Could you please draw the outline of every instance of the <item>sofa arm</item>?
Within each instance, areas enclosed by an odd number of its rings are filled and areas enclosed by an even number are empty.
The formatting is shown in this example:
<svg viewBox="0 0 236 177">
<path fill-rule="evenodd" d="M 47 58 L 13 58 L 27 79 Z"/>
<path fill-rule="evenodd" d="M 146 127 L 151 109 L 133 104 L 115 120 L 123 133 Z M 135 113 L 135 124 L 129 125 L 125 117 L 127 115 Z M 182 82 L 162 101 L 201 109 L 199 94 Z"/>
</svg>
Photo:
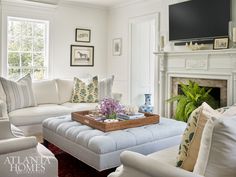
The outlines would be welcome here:
<svg viewBox="0 0 236 177">
<path fill-rule="evenodd" d="M 0 155 L 3 154 L 11 153 L 13 152 L 20 151 L 36 147 L 37 145 L 37 141 L 35 137 L 22 137 L 20 138 L 12 138 L 8 139 L 0 140 Z"/>
<path fill-rule="evenodd" d="M 8 118 L 7 107 L 6 103 L 4 101 L 0 99 L 0 119 L 7 118 Z"/>
<path fill-rule="evenodd" d="M 11 129 L 11 125 L 8 119 L 0 119 L 0 140 L 4 139 L 15 138 L 16 138 L 13 134 Z"/>
<path fill-rule="evenodd" d="M 135 176 L 144 177 L 194 177 L 203 177 L 192 173 L 176 167 L 170 165 L 162 162 L 156 159 L 133 152 L 126 151 L 121 154 L 121 161 L 123 165 L 123 168 L 121 167 L 117 169 L 117 171 L 109 175 L 109 177 L 137 177 Z"/>
</svg>

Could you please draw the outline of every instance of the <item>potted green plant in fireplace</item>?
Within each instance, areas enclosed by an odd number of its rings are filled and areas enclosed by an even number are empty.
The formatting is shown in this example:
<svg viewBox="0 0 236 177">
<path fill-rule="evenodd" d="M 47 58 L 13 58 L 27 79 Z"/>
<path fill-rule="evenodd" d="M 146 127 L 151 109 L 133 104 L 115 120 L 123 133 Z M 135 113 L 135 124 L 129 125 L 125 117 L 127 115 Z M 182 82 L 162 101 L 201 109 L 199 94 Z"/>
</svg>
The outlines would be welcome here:
<svg viewBox="0 0 236 177">
<path fill-rule="evenodd" d="M 184 83 L 180 82 L 180 89 L 182 90 L 183 94 L 180 94 L 176 96 L 174 96 L 167 100 L 167 101 L 172 103 L 176 101 L 177 101 L 177 104 L 175 112 L 175 118 L 178 120 L 182 121 L 187 122 L 188 119 L 191 113 L 204 102 L 208 103 L 212 108 L 216 109 L 218 106 L 217 102 L 216 101 L 210 94 L 211 90 L 212 91 L 211 87 L 210 89 L 206 89 L 205 87 L 200 87 L 198 83 L 188 80 L 188 84 L 182 84 Z"/>
</svg>

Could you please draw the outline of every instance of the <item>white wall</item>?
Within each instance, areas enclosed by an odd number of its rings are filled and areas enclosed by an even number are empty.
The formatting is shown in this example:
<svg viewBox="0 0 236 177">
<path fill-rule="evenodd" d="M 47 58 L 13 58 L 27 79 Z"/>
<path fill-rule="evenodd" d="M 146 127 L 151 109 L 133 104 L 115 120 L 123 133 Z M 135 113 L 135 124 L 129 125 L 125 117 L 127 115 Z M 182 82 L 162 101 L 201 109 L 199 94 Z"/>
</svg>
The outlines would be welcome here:
<svg viewBox="0 0 236 177">
<path fill-rule="evenodd" d="M 168 41 L 168 5 L 171 4 L 186 1 L 188 0 L 150 0 L 148 1 L 141 1 L 135 4 L 131 4 L 127 6 L 119 7 L 110 9 L 108 15 L 108 28 L 109 32 L 108 41 L 108 74 L 114 74 L 115 76 L 114 90 L 123 94 L 123 101 L 128 103 L 129 97 L 129 71 L 130 73 L 129 64 L 129 50 L 128 52 L 129 44 L 129 22 L 132 18 L 145 15 L 160 12 L 160 35 L 165 35 L 165 43 L 169 42 Z M 123 42 L 123 50 L 121 56 L 112 56 L 112 38 L 122 38 Z M 236 21 L 236 1 L 232 0 L 233 4 L 232 3 L 233 20 Z"/>
<path fill-rule="evenodd" d="M 127 6 L 114 8 L 109 10 L 108 19 L 108 28 L 109 32 L 108 41 L 108 74 L 114 74 L 115 76 L 114 90 L 123 94 L 123 102 L 128 103 L 129 97 L 129 74 L 130 70 L 129 65 L 130 64 L 129 57 L 129 50 L 128 52 L 129 44 L 129 22 L 135 17 L 146 15 L 153 14 L 160 12 L 160 34 L 166 36 L 167 32 L 167 18 L 166 16 L 168 8 L 168 4 L 171 2 L 177 2 L 172 0 L 152 0 L 148 1 L 142 1 L 135 4 L 131 4 Z M 123 41 L 122 48 L 122 56 L 112 56 L 112 39 L 121 37 Z"/>
<path fill-rule="evenodd" d="M 102 77 L 106 76 L 107 60 L 107 11 L 93 8 L 80 7 L 78 6 L 74 8 L 68 7 L 59 7 L 56 11 L 54 17 L 54 21 L 53 45 L 53 77 L 66 77 L 66 78 L 80 75 L 81 76 L 88 74 L 93 75 L 98 75 Z M 95 52 L 94 63 L 94 67 L 70 67 L 70 45 L 73 44 L 90 45 L 95 46 L 94 50 Z M 75 28 L 79 28 L 79 27 L 91 29 L 91 43 L 81 43 L 75 42 Z"/>
<path fill-rule="evenodd" d="M 57 6 L 46 5 L 42 5 L 35 3 L 31 3 L 21 4 L 17 3 L 3 2 L 2 21 L 1 26 L 3 38 L 1 38 L 2 43 L 1 64 L 1 68 L 6 68 L 7 63 L 6 62 L 6 48 L 7 40 L 6 36 L 7 32 L 7 16 L 11 16 L 49 20 L 50 22 L 50 49 L 49 58 L 50 66 L 49 71 L 50 69 L 49 77 L 54 78 L 58 77 L 63 78 L 70 78 L 77 76 L 85 77 L 88 75 L 98 75 L 105 78 L 107 71 L 106 73 L 107 64 L 106 66 L 107 54 L 107 10 L 96 7 L 87 7 L 82 5 L 66 4 L 60 4 Z M 72 44 L 91 45 L 95 47 L 94 62 L 94 67 L 70 67 L 70 45 Z M 91 43 L 81 43 L 75 42 L 75 28 L 79 28 L 79 27 L 91 29 Z M 3 76 L 6 76 L 6 71 L 2 71 Z"/>
</svg>

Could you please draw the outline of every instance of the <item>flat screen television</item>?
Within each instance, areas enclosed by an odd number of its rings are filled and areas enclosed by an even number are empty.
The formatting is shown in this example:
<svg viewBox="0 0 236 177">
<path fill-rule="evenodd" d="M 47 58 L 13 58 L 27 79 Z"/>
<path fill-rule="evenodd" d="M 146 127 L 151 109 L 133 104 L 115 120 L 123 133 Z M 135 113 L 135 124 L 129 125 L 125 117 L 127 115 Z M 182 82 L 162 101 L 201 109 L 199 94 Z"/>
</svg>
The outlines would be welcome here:
<svg viewBox="0 0 236 177">
<path fill-rule="evenodd" d="M 206 39 L 212 39 L 216 37 L 223 36 L 228 36 L 228 26 L 231 16 L 231 0 L 192 0 L 180 3 L 171 5 L 169 5 L 169 41 L 184 41 Z"/>
</svg>

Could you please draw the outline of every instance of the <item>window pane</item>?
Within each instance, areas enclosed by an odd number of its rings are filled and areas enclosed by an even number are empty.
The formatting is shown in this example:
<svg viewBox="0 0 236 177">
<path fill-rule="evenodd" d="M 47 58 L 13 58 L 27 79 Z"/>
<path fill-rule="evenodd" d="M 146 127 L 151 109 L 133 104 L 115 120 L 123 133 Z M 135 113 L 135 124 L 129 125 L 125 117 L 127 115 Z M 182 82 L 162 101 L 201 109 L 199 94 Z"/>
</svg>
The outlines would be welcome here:
<svg viewBox="0 0 236 177">
<path fill-rule="evenodd" d="M 22 21 L 22 35 L 25 36 L 32 36 L 32 24 L 33 23 L 29 22 L 24 21 L 23 23 Z"/>
<path fill-rule="evenodd" d="M 16 79 L 28 73 L 31 73 L 34 79 L 44 79 L 47 75 L 48 70 L 47 65 L 44 61 L 48 61 L 47 55 L 48 39 L 48 35 L 46 35 L 48 32 L 48 22 L 44 21 L 28 19 L 23 18 L 9 17 L 8 20 L 8 50 L 8 59 L 7 57 L 8 63 L 8 76 L 13 79 Z"/>
<path fill-rule="evenodd" d="M 34 56 L 33 61 L 34 59 L 34 66 L 39 67 L 43 67 L 44 65 L 44 57 L 42 53 L 35 53 Z"/>
<path fill-rule="evenodd" d="M 13 66 L 20 66 L 20 57 L 19 53 L 13 52 L 9 52 L 8 55 L 8 64 L 10 67 Z"/>
<path fill-rule="evenodd" d="M 34 51 L 39 52 L 43 52 L 44 48 L 44 40 L 42 39 L 38 39 L 40 38 L 34 40 Z"/>
<path fill-rule="evenodd" d="M 36 80 L 40 80 L 44 78 L 44 69 L 35 69 L 34 72 L 34 79 Z"/>
<path fill-rule="evenodd" d="M 23 38 L 21 42 L 22 45 L 21 48 L 22 51 L 32 51 L 32 38 Z"/>
<path fill-rule="evenodd" d="M 22 53 L 21 58 L 21 66 L 32 66 L 32 57 L 31 53 Z"/>
<path fill-rule="evenodd" d="M 45 24 L 39 23 L 35 23 L 34 26 L 34 36 L 37 37 L 44 37 L 45 33 L 45 29 L 44 31 L 45 27 Z"/>
<path fill-rule="evenodd" d="M 33 69 L 22 69 L 22 76 L 23 76 L 30 73 L 32 76 L 33 72 Z"/>
<path fill-rule="evenodd" d="M 21 22 L 19 21 L 9 21 L 8 31 L 10 36 L 19 36 L 21 32 Z"/>
<path fill-rule="evenodd" d="M 9 42 L 8 46 L 9 44 L 8 49 L 10 51 L 19 51 L 20 49 L 20 40 L 17 38 L 13 38 L 9 40 Z"/>
<path fill-rule="evenodd" d="M 8 78 L 14 80 L 18 80 L 16 79 L 20 78 L 20 69 L 17 69 L 9 68 L 8 73 Z"/>
</svg>

